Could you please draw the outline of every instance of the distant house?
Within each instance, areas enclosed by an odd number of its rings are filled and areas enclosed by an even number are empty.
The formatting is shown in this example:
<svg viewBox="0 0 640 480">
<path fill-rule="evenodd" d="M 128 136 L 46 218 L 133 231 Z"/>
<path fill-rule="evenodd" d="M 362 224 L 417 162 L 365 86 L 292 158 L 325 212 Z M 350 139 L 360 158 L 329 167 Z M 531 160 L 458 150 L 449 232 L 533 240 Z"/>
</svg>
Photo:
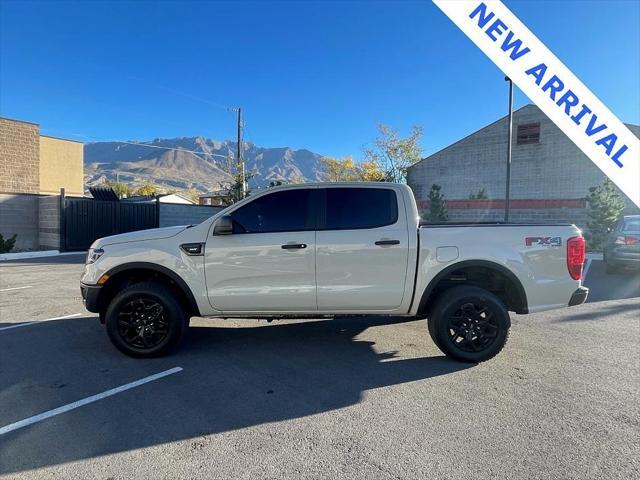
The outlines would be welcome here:
<svg viewBox="0 0 640 480">
<path fill-rule="evenodd" d="M 180 193 L 174 193 L 170 194 L 162 195 L 158 198 L 160 202 L 163 203 L 184 204 L 195 205 L 196 203 L 184 195 Z"/>
<path fill-rule="evenodd" d="M 197 204 L 186 196 L 180 193 L 172 193 L 170 194 L 159 195 L 158 198 L 160 203 L 178 204 L 193 205 Z M 156 202 L 156 196 L 130 196 L 132 197 L 122 198 L 121 201 L 132 203 Z"/>
<path fill-rule="evenodd" d="M 233 198 L 231 194 L 228 190 L 222 190 L 214 192 L 208 194 L 199 196 L 199 205 L 215 206 L 219 206 L 224 207 L 229 205 L 233 202 Z"/>
</svg>

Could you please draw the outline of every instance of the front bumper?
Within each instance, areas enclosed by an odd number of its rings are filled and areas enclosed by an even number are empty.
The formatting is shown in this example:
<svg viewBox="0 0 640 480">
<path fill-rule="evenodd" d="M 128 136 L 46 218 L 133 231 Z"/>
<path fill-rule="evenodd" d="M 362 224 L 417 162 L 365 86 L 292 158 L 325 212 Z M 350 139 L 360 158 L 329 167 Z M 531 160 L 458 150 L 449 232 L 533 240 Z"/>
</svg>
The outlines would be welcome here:
<svg viewBox="0 0 640 480">
<path fill-rule="evenodd" d="M 83 283 L 82 282 L 80 286 L 83 303 L 86 309 L 91 312 L 95 313 L 99 313 L 99 297 L 102 286 L 100 285 L 89 285 Z"/>
<path fill-rule="evenodd" d="M 581 286 L 573 293 L 569 301 L 568 306 L 573 306 L 583 304 L 586 300 L 588 296 L 589 290 L 587 287 Z"/>
</svg>

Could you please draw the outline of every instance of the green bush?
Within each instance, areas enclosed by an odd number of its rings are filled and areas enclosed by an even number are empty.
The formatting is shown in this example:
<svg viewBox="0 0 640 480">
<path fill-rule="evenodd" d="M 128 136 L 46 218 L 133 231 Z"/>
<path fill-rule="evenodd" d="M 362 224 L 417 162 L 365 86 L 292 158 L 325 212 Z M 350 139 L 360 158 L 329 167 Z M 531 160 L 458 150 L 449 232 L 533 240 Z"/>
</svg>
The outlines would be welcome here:
<svg viewBox="0 0 640 480">
<path fill-rule="evenodd" d="M 426 219 L 427 223 L 442 223 L 448 221 L 448 213 L 446 207 L 445 198 L 441 191 L 441 185 L 433 184 L 428 195 L 429 201 L 429 209 Z"/>
<path fill-rule="evenodd" d="M 621 216 L 624 208 L 624 202 L 617 192 L 613 183 L 606 177 L 602 184 L 589 189 L 590 194 L 587 198 L 589 220 L 587 224 L 587 230 L 585 234 L 588 250 L 593 251 L 602 251 L 605 242 L 610 228 L 612 228 Z"/>
<path fill-rule="evenodd" d="M 14 246 L 16 241 L 17 235 L 14 234 L 11 238 L 5 240 L 1 233 L 0 235 L 0 254 L 3 253 L 8 253 L 12 250 Z"/>
</svg>

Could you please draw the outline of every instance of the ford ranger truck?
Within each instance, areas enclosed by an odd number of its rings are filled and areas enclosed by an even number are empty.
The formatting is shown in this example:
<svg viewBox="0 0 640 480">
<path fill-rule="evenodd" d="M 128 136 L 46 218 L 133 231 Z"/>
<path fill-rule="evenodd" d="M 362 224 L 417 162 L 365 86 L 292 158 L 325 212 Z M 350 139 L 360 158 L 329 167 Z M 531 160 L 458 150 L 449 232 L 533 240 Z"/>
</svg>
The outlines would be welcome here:
<svg viewBox="0 0 640 480">
<path fill-rule="evenodd" d="M 573 225 L 519 224 L 455 224 L 421 225 L 413 193 L 406 185 L 386 183 L 333 183 L 296 185 L 264 189 L 231 206 L 198 225 L 144 230 L 97 239 L 89 250 L 81 282 L 82 296 L 87 310 L 97 313 L 115 347 L 133 357 L 159 356 L 175 348 L 183 337 L 193 316 L 249 319 L 316 318 L 347 316 L 401 316 L 427 319 L 428 332 L 439 349 L 452 359 L 477 363 L 491 358 L 503 349 L 510 331 L 510 312 L 525 314 L 581 304 L 586 300 L 588 289 L 580 285 L 586 245 L 579 229 Z"/>
</svg>

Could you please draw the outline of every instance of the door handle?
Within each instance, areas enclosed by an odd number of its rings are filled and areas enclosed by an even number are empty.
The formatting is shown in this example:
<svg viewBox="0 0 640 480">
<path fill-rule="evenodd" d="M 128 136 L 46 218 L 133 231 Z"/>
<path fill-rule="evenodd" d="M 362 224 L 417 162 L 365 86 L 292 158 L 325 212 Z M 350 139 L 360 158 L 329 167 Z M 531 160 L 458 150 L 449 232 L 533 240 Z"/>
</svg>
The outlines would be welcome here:
<svg viewBox="0 0 640 480">
<path fill-rule="evenodd" d="M 380 240 L 375 242 L 375 245 L 381 246 L 392 245 L 396 245 L 400 244 L 400 241 L 398 240 Z"/>
<path fill-rule="evenodd" d="M 285 244 L 280 247 L 283 249 L 302 249 L 307 248 L 307 244 Z"/>
</svg>

